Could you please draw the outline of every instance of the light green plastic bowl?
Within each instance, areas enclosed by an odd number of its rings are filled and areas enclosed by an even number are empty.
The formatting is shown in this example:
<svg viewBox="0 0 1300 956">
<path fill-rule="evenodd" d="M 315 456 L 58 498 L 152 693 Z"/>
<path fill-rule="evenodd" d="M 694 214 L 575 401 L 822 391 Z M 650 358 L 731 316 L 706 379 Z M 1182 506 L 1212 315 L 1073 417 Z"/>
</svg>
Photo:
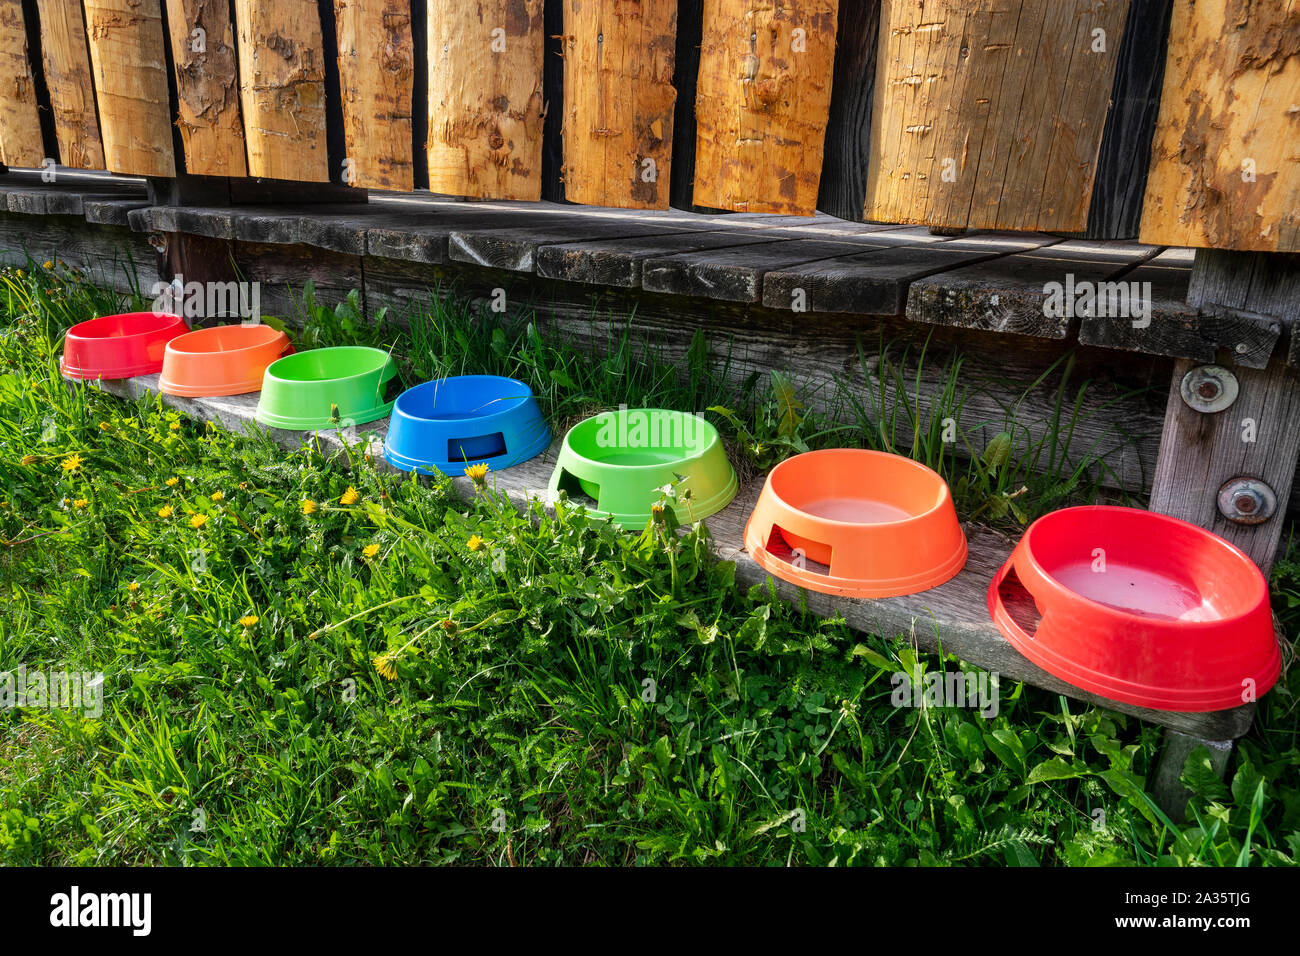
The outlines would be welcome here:
<svg viewBox="0 0 1300 956">
<path fill-rule="evenodd" d="M 576 424 L 565 436 L 550 483 L 551 494 L 564 490 L 571 498 L 588 497 L 590 511 L 607 516 L 624 527 L 642 527 L 651 517 L 651 506 L 662 498 L 660 489 L 680 477 L 677 503 L 669 502 L 681 523 L 694 522 L 714 514 L 731 502 L 737 492 L 737 476 L 727 459 L 717 430 L 700 416 L 668 409 L 622 409 L 604 412 Z M 681 500 L 682 492 L 691 491 L 690 502 Z"/>
<path fill-rule="evenodd" d="M 319 430 L 364 424 L 388 416 L 394 401 L 384 401 L 385 386 L 397 373 L 396 365 L 390 355 L 382 349 L 360 346 L 343 346 L 305 351 L 284 357 L 270 364 L 265 371 L 256 416 L 258 423 L 286 430 Z"/>
</svg>

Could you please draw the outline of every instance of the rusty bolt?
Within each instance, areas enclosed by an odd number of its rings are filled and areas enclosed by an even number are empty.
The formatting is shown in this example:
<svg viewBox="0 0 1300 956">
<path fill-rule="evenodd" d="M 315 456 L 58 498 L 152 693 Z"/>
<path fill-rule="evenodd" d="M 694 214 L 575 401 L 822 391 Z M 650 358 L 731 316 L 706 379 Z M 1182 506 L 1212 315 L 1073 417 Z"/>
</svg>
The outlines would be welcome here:
<svg viewBox="0 0 1300 956">
<path fill-rule="evenodd" d="M 1257 478 L 1239 476 L 1224 483 L 1218 492 L 1217 501 L 1219 511 L 1228 520 L 1237 524 L 1252 525 L 1264 523 L 1275 513 L 1277 504 L 1276 494 L 1268 484 Z"/>
<path fill-rule="evenodd" d="M 1184 376 L 1180 385 L 1180 393 L 1183 401 L 1191 408 L 1206 415 L 1223 411 L 1235 402 L 1239 389 L 1237 379 L 1229 369 L 1215 365 L 1202 365 L 1190 369 Z"/>
</svg>

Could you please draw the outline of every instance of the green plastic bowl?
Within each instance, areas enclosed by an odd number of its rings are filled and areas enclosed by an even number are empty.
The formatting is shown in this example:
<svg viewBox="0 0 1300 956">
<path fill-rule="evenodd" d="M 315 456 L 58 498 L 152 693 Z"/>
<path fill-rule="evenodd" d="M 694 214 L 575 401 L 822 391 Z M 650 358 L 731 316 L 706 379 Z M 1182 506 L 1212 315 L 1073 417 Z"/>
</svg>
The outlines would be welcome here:
<svg viewBox="0 0 1300 956">
<path fill-rule="evenodd" d="M 588 507 L 623 526 L 641 527 L 651 518 L 651 506 L 662 498 L 660 489 L 680 477 L 677 503 L 669 502 L 681 523 L 697 521 L 719 512 L 736 496 L 737 478 L 725 454 L 717 430 L 700 416 L 667 409 L 623 409 L 605 412 L 576 424 L 565 436 L 550 483 L 552 496 L 563 489 L 571 498 L 589 498 Z M 692 493 L 689 502 L 681 499 L 685 491 Z"/>
<path fill-rule="evenodd" d="M 384 398 L 385 384 L 396 375 L 396 366 L 390 355 L 382 349 L 359 346 L 345 346 L 306 351 L 283 357 L 270 364 L 265 370 L 256 416 L 258 423 L 286 430 L 318 430 L 365 424 L 389 415 L 393 402 Z"/>
</svg>

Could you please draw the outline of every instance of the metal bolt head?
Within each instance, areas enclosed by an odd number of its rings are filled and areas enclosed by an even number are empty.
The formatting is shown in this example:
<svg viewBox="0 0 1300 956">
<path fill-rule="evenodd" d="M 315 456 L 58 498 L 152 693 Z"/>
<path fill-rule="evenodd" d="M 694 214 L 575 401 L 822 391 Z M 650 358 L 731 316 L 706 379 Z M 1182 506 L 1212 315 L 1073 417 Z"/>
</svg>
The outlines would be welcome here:
<svg viewBox="0 0 1300 956">
<path fill-rule="evenodd" d="M 1236 524 L 1253 525 L 1264 523 L 1275 513 L 1277 506 L 1276 494 L 1268 484 L 1259 479 L 1241 476 L 1227 480 L 1218 491 L 1217 502 L 1219 511 L 1226 519 Z"/>
<path fill-rule="evenodd" d="M 1180 385 L 1180 392 L 1183 402 L 1200 413 L 1211 414 L 1223 411 L 1232 405 L 1238 396 L 1239 388 L 1235 375 L 1227 368 L 1215 365 L 1202 365 L 1190 369 L 1184 376 Z"/>
</svg>

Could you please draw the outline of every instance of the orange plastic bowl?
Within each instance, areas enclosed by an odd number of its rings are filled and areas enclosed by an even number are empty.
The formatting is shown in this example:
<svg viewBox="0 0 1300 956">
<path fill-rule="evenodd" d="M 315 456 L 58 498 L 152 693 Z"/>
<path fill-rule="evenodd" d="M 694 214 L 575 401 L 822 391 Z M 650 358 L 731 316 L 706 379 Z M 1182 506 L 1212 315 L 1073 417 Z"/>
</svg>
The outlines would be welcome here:
<svg viewBox="0 0 1300 956">
<path fill-rule="evenodd" d="M 74 325 L 65 335 L 63 356 L 59 362 L 63 377 L 85 380 L 126 378 L 160 372 L 167 342 L 187 332 L 188 328 L 183 318 L 177 315 L 139 312 L 101 317 Z"/>
<path fill-rule="evenodd" d="M 800 454 L 780 463 L 770 472 L 745 531 L 745 547 L 757 563 L 774 576 L 818 592 L 857 597 L 890 597 L 925 591 L 952 578 L 966 563 L 967 543 L 956 516 L 948 486 L 936 472 L 910 459 L 887 453 L 855 449 L 831 449 Z"/>
<path fill-rule="evenodd" d="M 1026 658 L 1065 681 L 1106 698 L 1153 709 L 1200 712 L 1237 707 L 1272 688 L 1280 673 L 1280 659 L 1264 575 L 1242 551 L 1205 529 L 1174 518 L 1138 509 L 1087 505 L 1046 514 L 1030 526 L 987 590 L 989 610 L 997 627 Z"/>
<path fill-rule="evenodd" d="M 167 343 L 158 387 L 163 393 L 187 397 L 235 395 L 259 391 L 266 367 L 280 357 L 294 352 L 286 334 L 266 325 L 228 325 L 194 331 L 180 336 Z"/>
</svg>

